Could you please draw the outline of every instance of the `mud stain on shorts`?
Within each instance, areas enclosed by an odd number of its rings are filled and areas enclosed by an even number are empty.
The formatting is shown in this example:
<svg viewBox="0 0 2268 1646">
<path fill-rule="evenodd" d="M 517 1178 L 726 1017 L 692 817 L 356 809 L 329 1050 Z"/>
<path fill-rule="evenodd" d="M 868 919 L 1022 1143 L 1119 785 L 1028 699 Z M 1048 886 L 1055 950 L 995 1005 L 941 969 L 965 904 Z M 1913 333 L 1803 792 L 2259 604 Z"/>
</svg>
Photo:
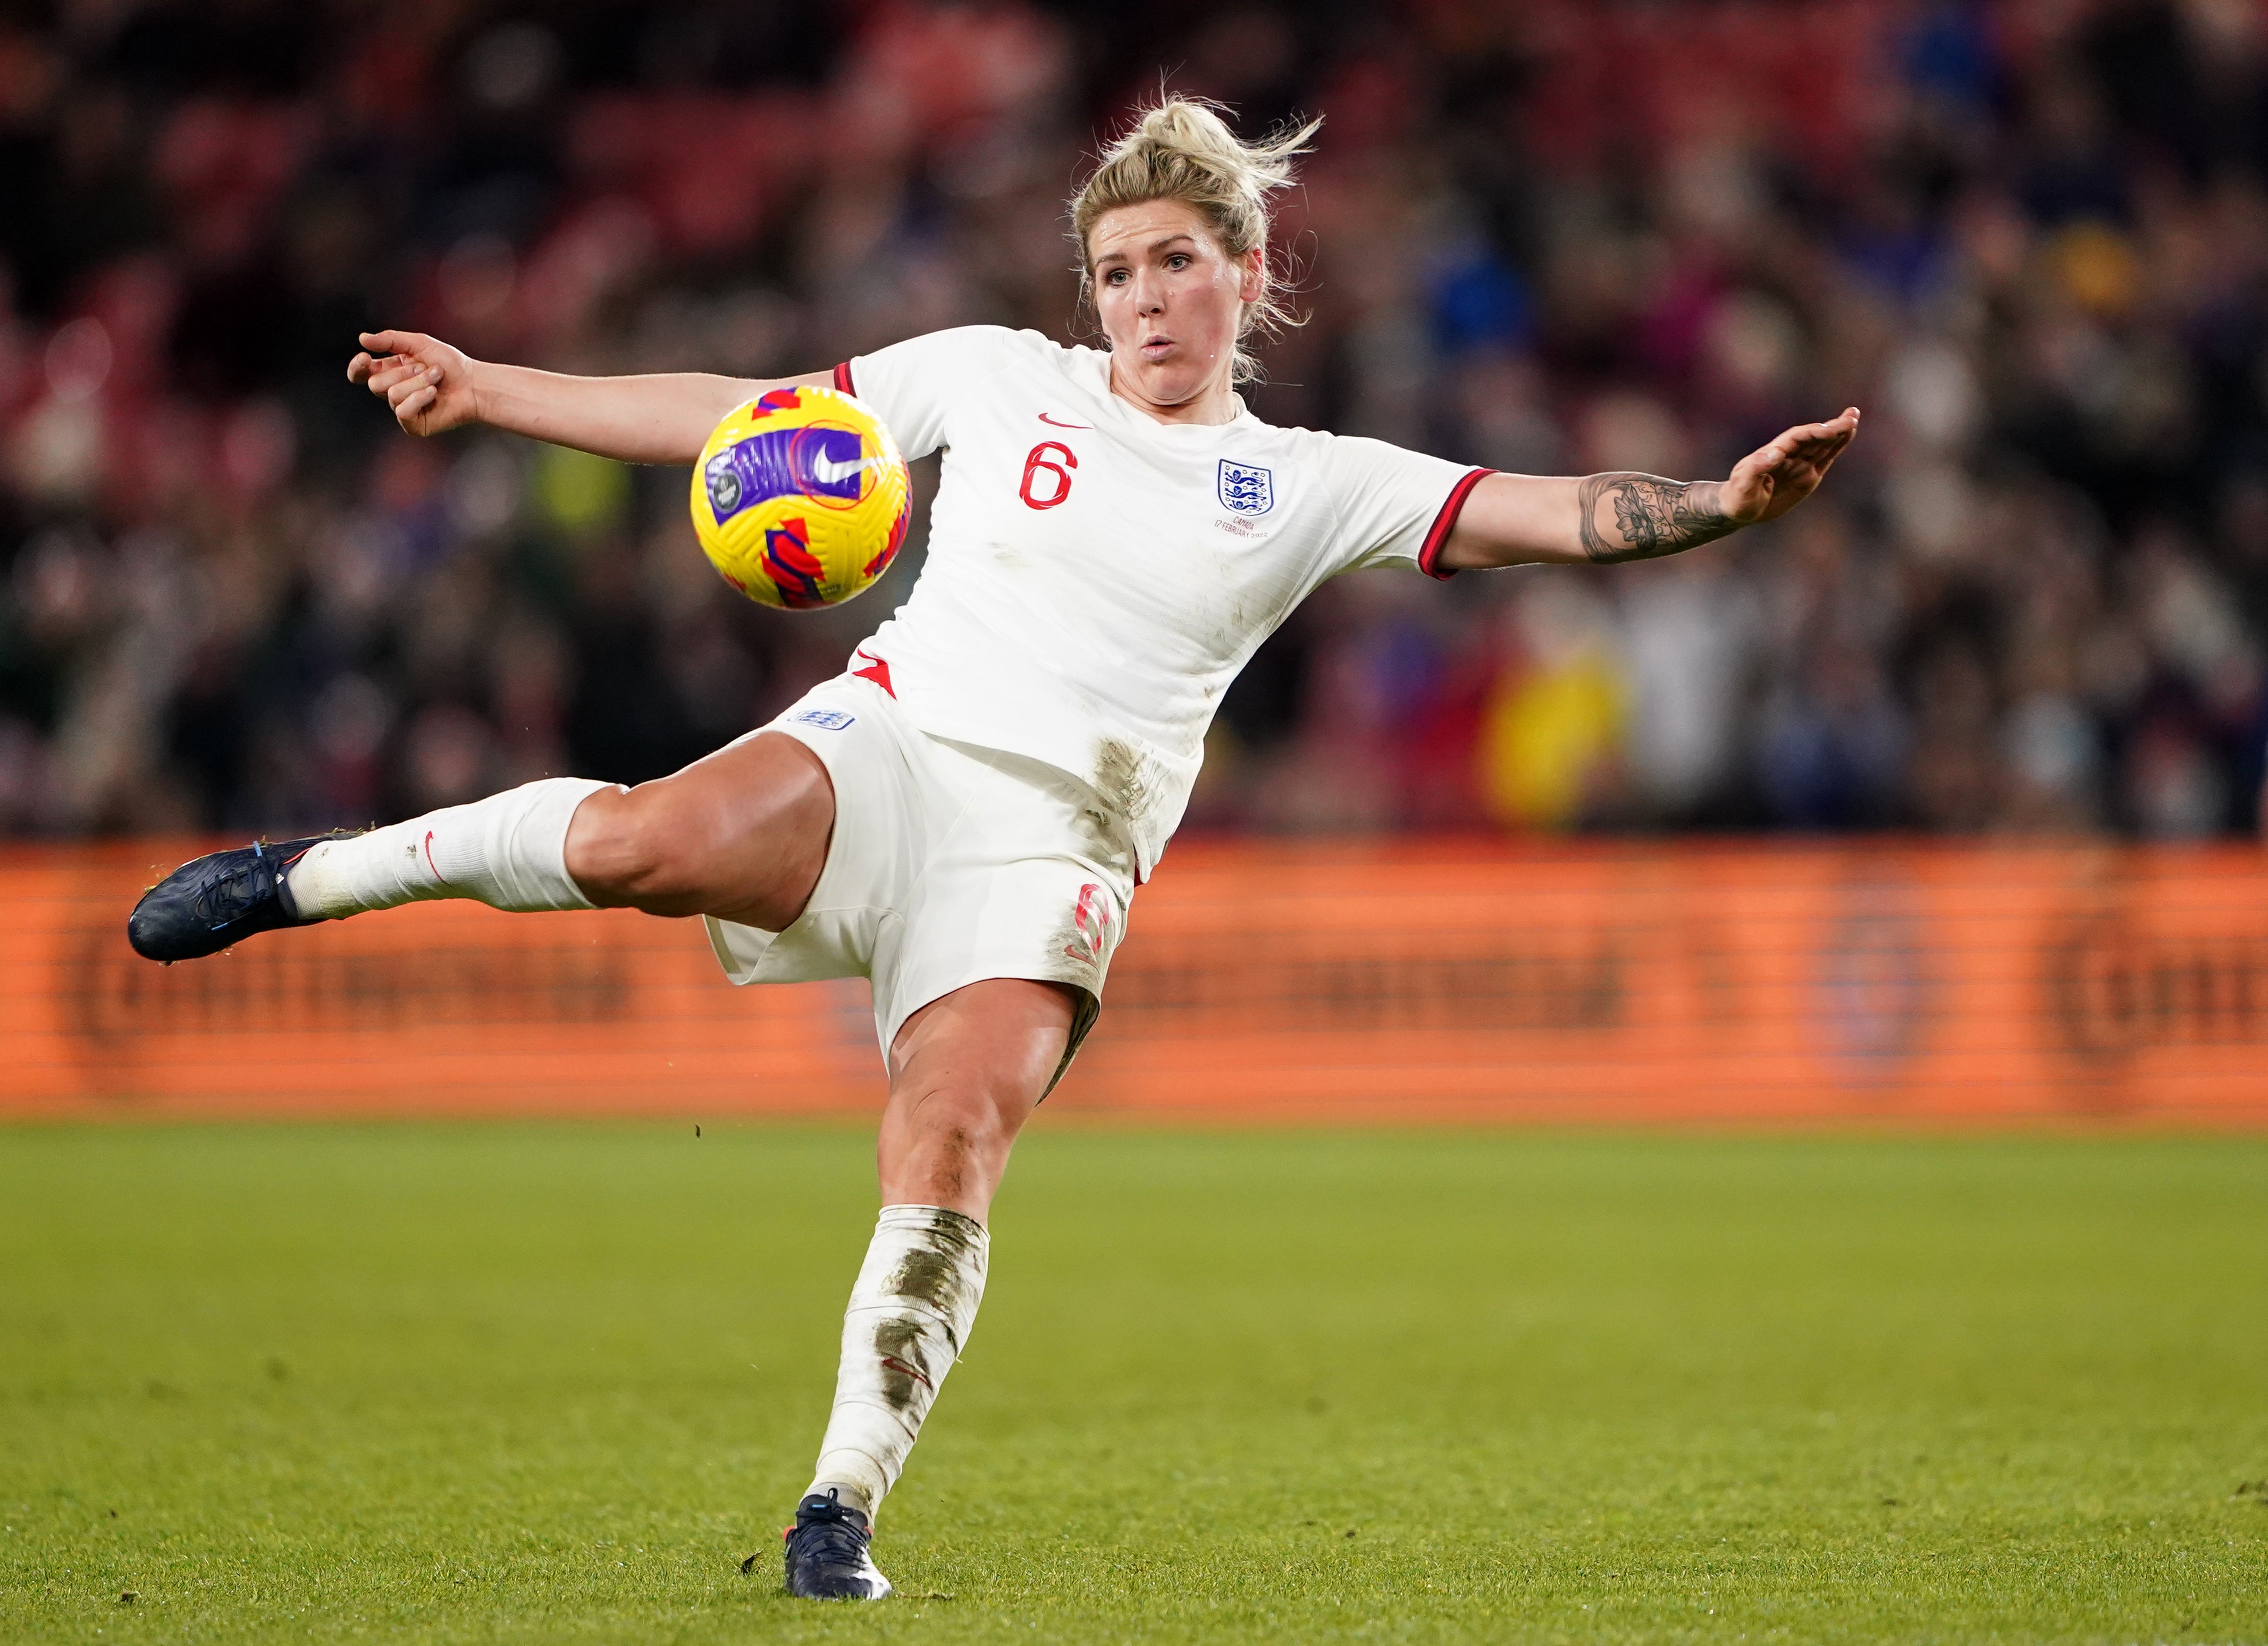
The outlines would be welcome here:
<svg viewBox="0 0 2268 1646">
<path fill-rule="evenodd" d="M 1123 739 L 1107 737 L 1097 746 L 1093 786 L 1110 807 L 1129 822 L 1146 815 L 1154 799 L 1145 772 L 1146 761 L 1141 752 Z"/>
<path fill-rule="evenodd" d="M 1072 826 L 1087 856 L 1116 872 L 1130 878 L 1133 872 L 1133 854 L 1126 835 L 1126 825 L 1096 805 L 1082 804 L 1072 817 Z"/>
<path fill-rule="evenodd" d="M 1046 958 L 1050 966 L 1060 964 L 1064 974 L 1055 980 L 1093 990 L 1100 988 L 1101 959 L 1090 936 L 1075 921 L 1066 919 L 1049 937 Z"/>
</svg>

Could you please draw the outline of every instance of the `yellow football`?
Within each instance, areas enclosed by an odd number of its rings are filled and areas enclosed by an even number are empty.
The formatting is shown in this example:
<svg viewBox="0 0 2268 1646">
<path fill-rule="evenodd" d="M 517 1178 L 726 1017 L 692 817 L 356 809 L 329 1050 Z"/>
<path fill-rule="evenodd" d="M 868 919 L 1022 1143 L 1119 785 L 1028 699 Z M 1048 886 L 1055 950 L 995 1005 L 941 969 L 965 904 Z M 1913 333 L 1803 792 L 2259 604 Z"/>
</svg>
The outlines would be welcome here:
<svg viewBox="0 0 2268 1646">
<path fill-rule="evenodd" d="M 882 422 L 855 397 L 827 387 L 793 386 L 773 390 L 737 408 L 718 424 L 702 452 L 691 481 L 691 512 L 701 547 L 727 582 L 750 599 L 772 606 L 803 609 L 836 605 L 862 592 L 883 574 L 903 541 L 911 506 L 908 467 Z"/>
</svg>

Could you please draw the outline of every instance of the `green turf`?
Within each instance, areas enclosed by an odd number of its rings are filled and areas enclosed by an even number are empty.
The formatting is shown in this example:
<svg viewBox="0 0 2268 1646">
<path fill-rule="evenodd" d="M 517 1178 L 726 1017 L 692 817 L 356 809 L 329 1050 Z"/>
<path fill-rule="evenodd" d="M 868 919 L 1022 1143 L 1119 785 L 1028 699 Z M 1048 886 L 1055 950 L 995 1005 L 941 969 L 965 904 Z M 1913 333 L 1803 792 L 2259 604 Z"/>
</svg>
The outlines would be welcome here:
<svg viewBox="0 0 2268 1646">
<path fill-rule="evenodd" d="M 840 1305 L 870 1225 L 869 1142 L 850 1131 L 533 1127 L 14 1129 L 0 1146 L 0 1638 L 135 1641 L 1353 1640 L 2268 1641 L 2268 1140 L 2155 1137 L 1906 1140 L 1467 1134 L 1104 1135 L 1056 1123 L 1027 1138 L 997 1214 L 992 1290 L 971 1347 L 884 1522 L 877 1553 L 904 1595 L 878 1607 L 809 1606 L 779 1592 L 777 1528 L 805 1479 L 830 1389 Z"/>
</svg>

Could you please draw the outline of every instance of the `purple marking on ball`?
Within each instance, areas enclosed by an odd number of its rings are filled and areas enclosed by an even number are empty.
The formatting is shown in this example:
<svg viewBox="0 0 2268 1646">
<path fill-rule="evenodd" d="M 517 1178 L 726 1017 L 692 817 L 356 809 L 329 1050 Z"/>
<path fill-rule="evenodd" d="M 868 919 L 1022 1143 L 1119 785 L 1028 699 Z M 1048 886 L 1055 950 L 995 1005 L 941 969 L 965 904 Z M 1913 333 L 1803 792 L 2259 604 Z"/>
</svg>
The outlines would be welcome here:
<svg viewBox="0 0 2268 1646">
<path fill-rule="evenodd" d="M 856 501 L 865 470 L 861 437 L 854 430 L 807 426 L 802 429 L 763 431 L 749 435 L 712 455 L 704 470 L 704 483 L 714 517 L 720 524 L 749 507 L 787 495 Z"/>
</svg>

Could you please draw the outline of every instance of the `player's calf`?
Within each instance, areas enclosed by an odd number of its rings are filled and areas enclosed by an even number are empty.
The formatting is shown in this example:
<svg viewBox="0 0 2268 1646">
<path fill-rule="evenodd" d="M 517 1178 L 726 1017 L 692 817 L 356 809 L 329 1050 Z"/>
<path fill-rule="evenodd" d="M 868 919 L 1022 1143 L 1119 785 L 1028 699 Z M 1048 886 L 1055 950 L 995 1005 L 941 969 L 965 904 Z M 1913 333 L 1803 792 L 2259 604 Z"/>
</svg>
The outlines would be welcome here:
<svg viewBox="0 0 2268 1646">
<path fill-rule="evenodd" d="M 620 792 L 616 786 L 588 779 L 541 779 L 468 805 L 451 807 L 313 849 L 290 872 L 290 891 L 302 914 L 311 918 L 340 918 L 418 900 L 463 898 L 515 913 L 591 908 L 593 905 L 565 867 L 565 841 L 578 810 L 597 795 Z"/>
<path fill-rule="evenodd" d="M 880 1598 L 891 1591 L 867 1555 L 873 1515 L 896 1481 L 941 1385 L 964 1346 L 983 1293 L 989 1248 L 987 1231 L 972 1217 L 934 1205 L 885 1206 L 846 1310 L 835 1402 L 813 1481 L 785 1536 L 786 1582 L 791 1594 L 807 1598 Z"/>
</svg>

